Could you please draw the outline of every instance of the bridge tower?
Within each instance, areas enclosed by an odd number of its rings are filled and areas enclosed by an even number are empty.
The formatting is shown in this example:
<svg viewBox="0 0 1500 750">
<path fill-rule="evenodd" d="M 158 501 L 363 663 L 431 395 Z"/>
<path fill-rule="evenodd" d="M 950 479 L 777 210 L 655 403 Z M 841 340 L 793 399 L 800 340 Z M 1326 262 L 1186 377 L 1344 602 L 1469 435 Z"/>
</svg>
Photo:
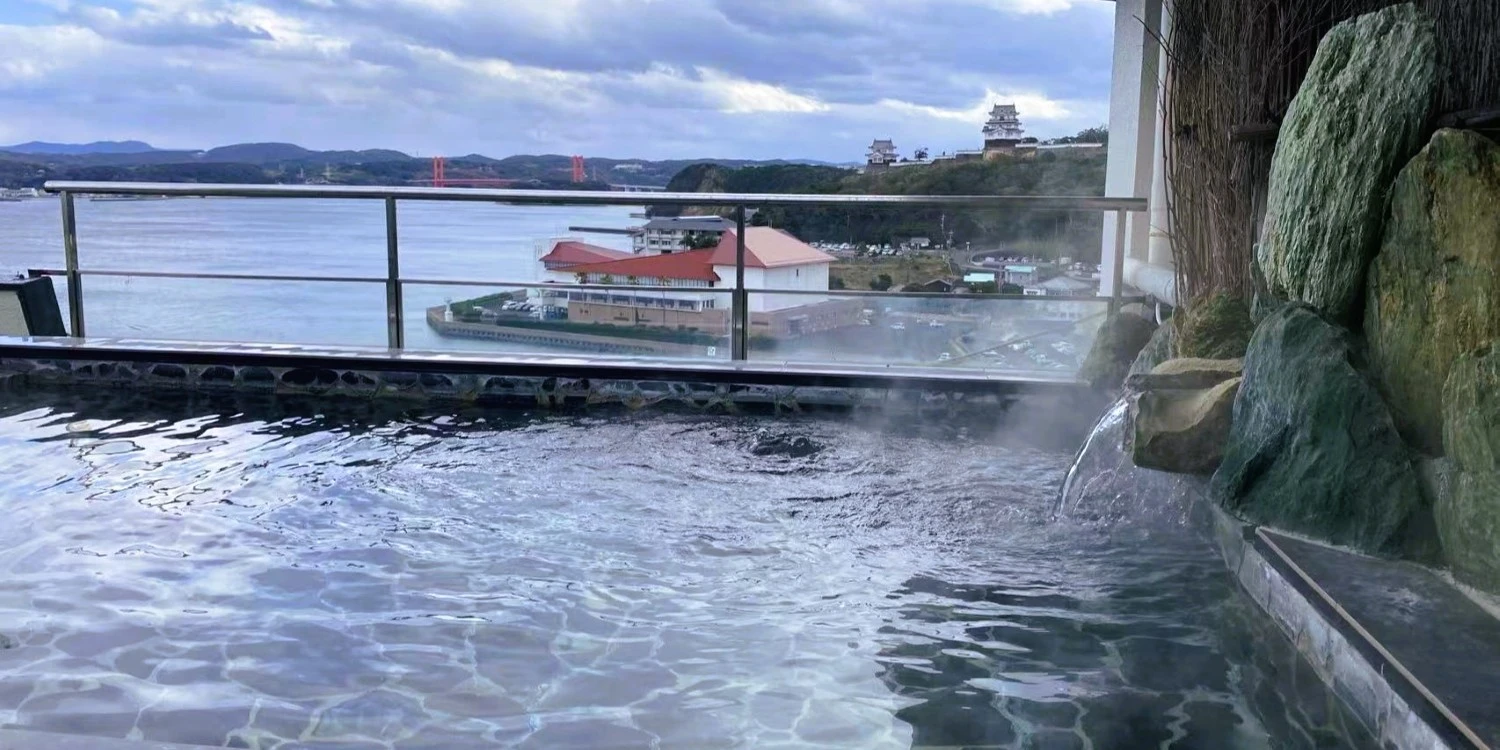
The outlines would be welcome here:
<svg viewBox="0 0 1500 750">
<path fill-rule="evenodd" d="M 432 183 L 434 187 L 445 187 L 445 169 L 446 159 L 442 156 L 434 156 L 432 159 Z"/>
<path fill-rule="evenodd" d="M 571 181 L 574 183 L 582 183 L 586 179 L 584 163 L 584 158 L 580 155 L 575 155 L 571 157 Z"/>
</svg>

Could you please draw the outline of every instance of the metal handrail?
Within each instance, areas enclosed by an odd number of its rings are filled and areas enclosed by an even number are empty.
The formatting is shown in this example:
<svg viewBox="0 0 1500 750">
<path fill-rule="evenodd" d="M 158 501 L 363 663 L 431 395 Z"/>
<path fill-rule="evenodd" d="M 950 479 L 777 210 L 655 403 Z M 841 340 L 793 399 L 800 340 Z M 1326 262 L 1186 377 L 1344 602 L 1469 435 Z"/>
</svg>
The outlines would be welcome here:
<svg viewBox="0 0 1500 750">
<path fill-rule="evenodd" d="M 691 205 L 735 208 L 741 206 L 852 206 L 1005 208 L 1035 210 L 1146 211 L 1148 202 L 1145 198 L 1082 196 L 785 194 L 737 193 L 689 193 L 498 189 L 383 186 L 268 185 L 75 181 L 47 181 L 43 187 L 47 192 L 116 195 L 314 199 L 371 199 L 494 202 L 520 204 L 665 206 Z"/>
<path fill-rule="evenodd" d="M 1107 302 L 1108 298 L 1092 295 L 1048 295 L 1044 297 L 1009 293 L 960 293 L 837 289 L 819 290 L 746 287 L 744 291 L 749 295 L 766 294 L 844 298 L 879 298 L 1051 302 Z M 693 293 L 732 295 L 736 290 L 731 287 L 664 287 L 658 285 L 544 282 L 500 279 L 464 279 L 400 278 L 402 286 L 461 286 L 466 287 L 551 289 L 561 291 L 629 291 L 653 293 Z M 162 272 L 109 269 L 79 269 L 79 275 L 118 278 L 153 278 L 244 281 L 276 281 L 385 284 L 389 278 L 382 276 L 313 276 L 201 272 Z M 29 275 L 66 276 L 66 269 L 29 268 Z M 1127 302 L 1139 302 L 1148 299 L 1143 295 L 1125 295 L 1120 299 Z"/>
<path fill-rule="evenodd" d="M 43 188 L 61 195 L 62 221 L 71 334 L 84 338 L 83 275 L 271 281 L 310 281 L 385 284 L 388 342 L 390 349 L 404 349 L 404 315 L 402 296 L 404 285 L 415 284 L 616 290 L 662 292 L 698 289 L 633 285 L 562 284 L 404 279 L 400 275 L 397 200 L 474 201 L 539 205 L 695 205 L 733 208 L 736 228 L 735 285 L 722 291 L 731 295 L 731 350 L 734 361 L 749 358 L 749 294 L 815 294 L 833 297 L 940 297 L 948 299 L 1021 299 L 1039 301 L 1085 301 L 1100 297 L 1036 297 L 1032 296 L 841 290 L 746 289 L 745 281 L 746 206 L 949 207 L 1106 211 L 1115 212 L 1115 254 L 1113 295 L 1108 298 L 1111 313 L 1122 303 L 1121 284 L 1127 217 L 1148 209 L 1146 199 L 1079 196 L 945 196 L 692 193 L 625 193 L 592 191 L 469 189 L 416 187 L 265 185 L 64 181 L 48 181 Z M 384 277 L 303 277 L 288 275 L 189 273 L 116 270 L 84 271 L 79 265 L 75 198 L 77 194 L 316 199 L 379 199 L 385 203 L 387 266 Z"/>
</svg>

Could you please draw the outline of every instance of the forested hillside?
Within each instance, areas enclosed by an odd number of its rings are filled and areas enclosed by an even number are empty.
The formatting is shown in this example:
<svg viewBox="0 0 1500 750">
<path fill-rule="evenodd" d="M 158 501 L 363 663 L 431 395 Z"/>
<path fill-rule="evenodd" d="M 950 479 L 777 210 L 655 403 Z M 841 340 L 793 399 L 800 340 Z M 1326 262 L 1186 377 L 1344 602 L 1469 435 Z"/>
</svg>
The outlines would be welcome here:
<svg viewBox="0 0 1500 750">
<path fill-rule="evenodd" d="M 667 185 L 670 191 L 695 192 L 926 195 L 1103 195 L 1106 156 L 1102 151 L 1072 152 L 1042 152 L 1034 156 L 904 167 L 863 174 L 847 169 L 801 165 L 759 166 L 734 169 L 710 164 L 695 164 L 679 172 Z M 889 244 L 914 236 L 927 237 L 938 243 L 945 235 L 953 245 L 1030 240 L 1046 241 L 1085 238 L 1096 245 L 1102 223 L 1097 212 L 1032 212 L 922 208 L 775 208 L 759 210 L 751 221 L 784 228 L 807 241 Z M 659 215 L 710 212 L 689 206 L 655 211 Z"/>
<path fill-rule="evenodd" d="M 280 183 L 323 182 L 346 185 L 398 185 L 419 183 L 432 175 L 432 160 L 386 149 L 317 151 L 286 143 L 252 143 L 228 145 L 202 151 L 153 149 L 143 142 L 134 147 L 111 143 L 75 144 L 28 143 L 0 150 L 0 188 L 38 187 L 47 180 Z M 585 158 L 585 180 L 581 184 L 572 182 L 572 158 L 566 155 L 515 155 L 497 159 L 478 154 L 446 158 L 445 177 L 450 180 L 513 180 L 518 187 L 606 189 L 609 184 L 661 186 L 689 165 L 706 162 L 734 168 L 758 164 L 791 164 L 783 161 L 759 162 L 733 159 L 649 160 Z"/>
</svg>

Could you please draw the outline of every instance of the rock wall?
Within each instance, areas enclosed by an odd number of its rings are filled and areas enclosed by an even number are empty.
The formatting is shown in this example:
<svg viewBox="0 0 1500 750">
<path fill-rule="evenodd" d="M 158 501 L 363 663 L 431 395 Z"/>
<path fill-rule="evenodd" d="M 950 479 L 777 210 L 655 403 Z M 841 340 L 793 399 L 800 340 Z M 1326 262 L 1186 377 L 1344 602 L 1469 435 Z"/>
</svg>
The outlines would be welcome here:
<svg viewBox="0 0 1500 750">
<path fill-rule="evenodd" d="M 1476 133 L 1441 129 L 1395 179 L 1382 247 L 1370 269 L 1364 330 L 1370 345 L 1371 364 L 1403 435 L 1422 451 L 1437 456 L 1443 452 L 1443 386 L 1456 359 L 1500 336 L 1500 146 Z"/>
<path fill-rule="evenodd" d="M 1198 301 L 1184 312 L 1179 323 L 1179 356 L 1214 360 L 1235 359 L 1243 356 L 1254 330 L 1250 308 L 1244 299 L 1225 293 L 1221 293 Z"/>
<path fill-rule="evenodd" d="M 1256 329 L 1245 358 L 1243 380 L 1233 406 L 1232 424 L 1224 457 L 1211 482 L 1213 495 L 1230 511 L 1252 522 L 1263 523 L 1372 552 L 1397 552 L 1407 543 L 1408 528 L 1425 511 L 1411 456 L 1372 382 L 1361 370 L 1358 350 L 1349 333 L 1323 319 L 1309 306 L 1295 303 L 1276 310 Z"/>
<path fill-rule="evenodd" d="M 1336 25 L 1322 40 L 1311 67 L 1282 124 L 1271 168 L 1266 216 L 1256 256 L 1259 274 L 1272 297 L 1305 302 L 1337 322 L 1352 324 L 1357 320 L 1367 265 L 1378 248 L 1387 189 L 1396 173 L 1419 148 L 1437 87 L 1436 39 L 1433 22 L 1413 5 L 1404 3 Z"/>
<path fill-rule="evenodd" d="M 1500 591 L 1500 338 L 1489 346 L 1459 357 L 1452 365 L 1443 392 L 1446 415 L 1443 426 L 1443 444 L 1451 460 L 1452 471 L 1438 497 L 1435 510 L 1437 531 L 1446 557 L 1457 579 L 1492 592 Z"/>
</svg>

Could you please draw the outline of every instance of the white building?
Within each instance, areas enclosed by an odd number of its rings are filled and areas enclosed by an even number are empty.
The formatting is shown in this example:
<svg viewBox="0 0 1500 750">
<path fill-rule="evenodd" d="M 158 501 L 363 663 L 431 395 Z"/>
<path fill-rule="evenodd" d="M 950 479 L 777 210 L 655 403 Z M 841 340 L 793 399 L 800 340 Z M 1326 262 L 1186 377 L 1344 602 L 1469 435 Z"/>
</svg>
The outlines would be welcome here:
<svg viewBox="0 0 1500 750">
<path fill-rule="evenodd" d="M 888 139 L 875 139 L 867 151 L 867 167 L 876 168 L 884 168 L 899 161 L 899 155 L 892 141 Z"/>
<path fill-rule="evenodd" d="M 559 241 L 551 251 L 539 258 L 541 276 L 547 280 L 571 283 L 661 287 L 657 290 L 593 290 L 560 288 L 545 294 L 567 301 L 569 319 L 575 322 L 675 327 L 722 333 L 727 325 L 731 290 L 736 289 L 736 234 L 726 230 L 715 247 L 662 253 L 625 254 L 569 240 Z M 823 293 L 829 289 L 829 272 L 833 257 L 776 228 L 746 227 L 744 274 L 752 332 L 772 336 L 792 336 L 855 324 L 860 304 L 855 300 L 831 300 Z M 785 290 L 790 293 L 761 293 L 758 289 Z M 608 257 L 614 252 L 624 257 Z"/>
<path fill-rule="evenodd" d="M 1009 141 L 1013 143 L 1020 141 L 1024 136 L 1024 130 L 1021 124 L 1016 106 L 1012 104 L 994 104 L 988 119 L 982 129 L 982 133 L 986 142 L 1000 140 Z"/>
<path fill-rule="evenodd" d="M 724 232 L 734 228 L 734 222 L 719 216 L 690 216 L 652 219 L 632 232 L 632 251 L 637 254 L 653 254 L 668 253 L 686 249 L 689 237 L 694 234 L 709 234 L 721 237 Z"/>
<path fill-rule="evenodd" d="M 833 257 L 814 248 L 782 230 L 768 227 L 746 227 L 745 288 L 754 290 L 771 288 L 814 292 L 829 290 L 829 272 Z M 752 294 L 749 301 L 750 312 L 769 312 L 825 301 L 827 296 L 807 294 Z M 736 269 L 736 239 L 734 231 L 724 234 L 712 257 L 713 270 L 733 289 Z"/>
<path fill-rule="evenodd" d="M 1097 282 L 1092 282 L 1067 276 L 1057 276 L 1024 287 L 1023 293 L 1032 296 L 1087 296 L 1096 294 L 1098 286 Z"/>
</svg>

